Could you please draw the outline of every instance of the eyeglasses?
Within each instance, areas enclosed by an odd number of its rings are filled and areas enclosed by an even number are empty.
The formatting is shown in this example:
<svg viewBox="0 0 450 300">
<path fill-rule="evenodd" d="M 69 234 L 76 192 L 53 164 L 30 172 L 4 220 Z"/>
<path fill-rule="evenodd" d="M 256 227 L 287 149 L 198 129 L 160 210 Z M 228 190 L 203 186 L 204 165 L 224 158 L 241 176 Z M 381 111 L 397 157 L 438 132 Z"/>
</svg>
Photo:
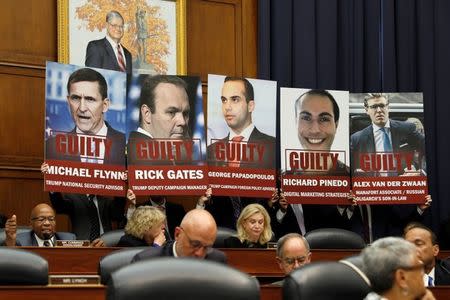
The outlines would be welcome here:
<svg viewBox="0 0 450 300">
<path fill-rule="evenodd" d="M 55 217 L 53 216 L 46 217 L 42 216 L 40 217 L 35 217 L 30 219 L 33 221 L 35 221 L 40 223 L 44 223 L 46 220 L 50 222 L 51 223 L 55 222 Z"/>
<path fill-rule="evenodd" d="M 108 23 L 108 24 L 114 28 L 114 29 L 118 30 L 122 30 L 124 29 L 124 25 L 120 25 Z"/>
<path fill-rule="evenodd" d="M 386 109 L 389 104 L 386 104 L 382 103 L 380 104 L 376 104 L 368 106 L 369 108 L 373 110 L 377 110 L 379 108 L 383 110 Z"/>
<path fill-rule="evenodd" d="M 184 233 L 186 236 L 190 245 L 190 247 L 194 249 L 194 250 L 205 249 L 206 252 L 210 251 L 213 245 L 205 245 L 200 242 L 201 241 L 196 240 L 192 240 L 186 232 L 182 227 L 179 227 Z"/>
<path fill-rule="evenodd" d="M 291 257 L 293 258 L 287 257 L 282 260 L 288 265 L 293 265 L 297 262 L 299 265 L 303 265 L 305 264 L 307 259 L 309 255 L 309 253 L 307 256 Z"/>
</svg>

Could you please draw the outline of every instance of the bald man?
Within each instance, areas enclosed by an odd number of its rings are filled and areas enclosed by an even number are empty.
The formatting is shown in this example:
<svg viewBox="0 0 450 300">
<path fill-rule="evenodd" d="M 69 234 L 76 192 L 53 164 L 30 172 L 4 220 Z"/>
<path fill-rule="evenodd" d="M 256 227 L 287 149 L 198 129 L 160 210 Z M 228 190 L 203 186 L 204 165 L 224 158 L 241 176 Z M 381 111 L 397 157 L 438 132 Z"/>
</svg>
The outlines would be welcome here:
<svg viewBox="0 0 450 300">
<path fill-rule="evenodd" d="M 224 253 L 218 250 L 212 248 L 216 238 L 217 232 L 217 227 L 214 219 L 208 211 L 199 209 L 195 209 L 188 212 L 182 220 L 180 226 L 175 228 L 175 241 L 168 242 L 162 248 L 150 248 L 139 253 L 133 258 L 133 262 L 159 257 L 169 256 L 174 257 L 190 257 L 210 260 L 222 263 L 226 263 L 226 258 Z"/>
<path fill-rule="evenodd" d="M 311 262 L 311 256 L 310 247 L 306 239 L 301 235 L 297 233 L 289 233 L 280 238 L 277 243 L 277 255 L 276 259 L 279 266 L 285 275 L 287 275 L 296 269 L 302 266 Z M 283 280 L 272 283 L 274 285 L 283 286 Z"/>
<path fill-rule="evenodd" d="M 5 228 L 6 237 L 5 244 L 8 246 L 32 246 L 47 247 L 54 246 L 57 240 L 73 240 L 77 237 L 71 233 L 56 233 L 56 226 L 55 213 L 51 206 L 43 203 L 35 206 L 31 212 L 30 219 L 31 231 L 17 234 L 17 228 L 16 215 L 14 215 L 6 221 Z"/>
</svg>

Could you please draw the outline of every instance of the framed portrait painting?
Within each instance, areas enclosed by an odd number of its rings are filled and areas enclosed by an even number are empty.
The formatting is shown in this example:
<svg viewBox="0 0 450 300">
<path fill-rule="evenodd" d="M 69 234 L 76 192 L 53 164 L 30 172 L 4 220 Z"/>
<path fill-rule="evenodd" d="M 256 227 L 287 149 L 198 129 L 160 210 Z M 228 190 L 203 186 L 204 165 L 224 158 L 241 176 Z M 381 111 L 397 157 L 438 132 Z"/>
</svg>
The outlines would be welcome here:
<svg viewBox="0 0 450 300">
<path fill-rule="evenodd" d="M 85 66 L 86 47 L 90 41 L 102 39 L 106 37 L 106 15 L 111 11 L 116 11 L 120 13 L 124 20 L 122 37 L 120 43 L 132 53 L 133 70 L 139 73 L 156 74 L 186 74 L 186 0 L 123 0 L 115 1 L 93 0 L 59 0 L 58 5 L 58 58 L 59 62 Z"/>
</svg>

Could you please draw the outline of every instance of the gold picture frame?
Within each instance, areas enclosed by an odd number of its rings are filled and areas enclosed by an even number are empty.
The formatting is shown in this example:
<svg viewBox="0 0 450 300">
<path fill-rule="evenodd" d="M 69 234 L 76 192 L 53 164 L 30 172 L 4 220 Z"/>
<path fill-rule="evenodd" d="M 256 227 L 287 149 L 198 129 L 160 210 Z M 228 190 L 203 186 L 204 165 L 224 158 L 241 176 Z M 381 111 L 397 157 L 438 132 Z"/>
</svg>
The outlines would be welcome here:
<svg viewBox="0 0 450 300">
<path fill-rule="evenodd" d="M 186 0 L 158 0 L 162 2 L 175 2 L 176 30 L 176 37 L 171 39 L 176 41 L 176 53 L 174 54 L 176 57 L 176 74 L 181 75 L 186 75 L 187 71 L 186 39 Z M 57 4 L 58 14 L 58 39 L 57 43 L 58 47 L 58 61 L 65 64 L 73 63 L 79 65 L 84 65 L 84 62 L 80 64 L 80 62 L 74 63 L 70 58 L 71 48 L 70 39 L 71 41 L 70 32 L 70 26 L 69 5 L 75 5 L 76 1 L 71 0 L 58 0 Z M 136 1 L 130 0 L 130 3 Z"/>
</svg>

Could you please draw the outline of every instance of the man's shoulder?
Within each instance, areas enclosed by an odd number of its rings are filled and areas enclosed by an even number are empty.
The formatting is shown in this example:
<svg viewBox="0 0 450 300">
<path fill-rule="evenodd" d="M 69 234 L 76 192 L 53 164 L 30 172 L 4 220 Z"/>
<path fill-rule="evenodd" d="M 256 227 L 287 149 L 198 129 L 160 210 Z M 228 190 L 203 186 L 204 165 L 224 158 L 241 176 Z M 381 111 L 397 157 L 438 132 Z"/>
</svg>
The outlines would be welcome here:
<svg viewBox="0 0 450 300">
<path fill-rule="evenodd" d="M 106 124 L 108 128 L 107 137 L 113 137 L 111 138 L 121 139 L 125 140 L 125 134 L 113 128 L 110 124 L 106 122 Z"/>
<path fill-rule="evenodd" d="M 416 131 L 416 126 L 412 123 L 409 122 L 396 120 L 390 119 L 390 123 L 391 127 L 393 130 L 400 129 L 405 130 L 409 132 Z"/>
<path fill-rule="evenodd" d="M 140 132 L 136 131 L 131 131 L 133 132 L 130 132 L 129 136 L 129 140 L 136 139 L 152 139 L 151 137 L 144 134 Z"/>
<path fill-rule="evenodd" d="M 276 140 L 275 137 L 269 135 L 262 132 L 255 127 L 250 136 L 249 141 L 255 141 L 262 140 L 266 142 L 273 143 L 275 143 Z"/>
<path fill-rule="evenodd" d="M 372 130 L 372 125 L 370 125 L 352 134 L 351 137 L 352 141 L 354 139 L 358 139 L 362 137 L 362 136 L 366 136 L 369 135 Z"/>
<path fill-rule="evenodd" d="M 133 257 L 132 262 L 140 261 L 149 259 L 157 257 L 172 256 L 169 251 L 169 247 L 172 247 L 173 243 L 169 243 L 161 247 L 151 247 L 138 253 Z"/>
<path fill-rule="evenodd" d="M 206 255 L 205 259 L 222 263 L 226 264 L 227 262 L 226 256 L 225 253 L 217 249 L 212 248 L 208 254 Z"/>
<path fill-rule="evenodd" d="M 94 40 L 89 41 L 88 46 L 88 47 L 97 46 L 103 46 L 107 40 L 106 41 L 106 36 L 105 38 Z"/>
</svg>

